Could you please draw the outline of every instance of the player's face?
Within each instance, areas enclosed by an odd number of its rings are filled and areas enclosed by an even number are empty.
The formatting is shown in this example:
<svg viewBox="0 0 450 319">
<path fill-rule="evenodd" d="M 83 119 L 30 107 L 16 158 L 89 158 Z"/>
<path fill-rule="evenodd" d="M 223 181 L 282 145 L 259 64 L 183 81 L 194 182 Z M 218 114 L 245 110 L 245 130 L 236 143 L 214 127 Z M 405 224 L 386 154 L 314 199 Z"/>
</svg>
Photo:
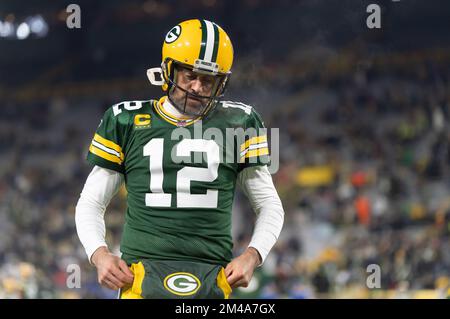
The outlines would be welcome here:
<svg viewBox="0 0 450 319">
<path fill-rule="evenodd" d="M 200 96 L 204 96 L 206 98 L 197 98 L 188 94 L 186 102 L 186 112 L 191 113 L 198 113 L 202 109 L 202 105 L 206 105 L 210 99 L 206 97 L 210 97 L 212 93 L 216 79 L 215 76 L 200 74 L 185 68 L 179 68 L 177 74 L 176 82 L 178 86 L 189 92 Z M 176 87 L 170 97 L 179 105 L 184 105 L 186 96 L 186 93 Z"/>
</svg>

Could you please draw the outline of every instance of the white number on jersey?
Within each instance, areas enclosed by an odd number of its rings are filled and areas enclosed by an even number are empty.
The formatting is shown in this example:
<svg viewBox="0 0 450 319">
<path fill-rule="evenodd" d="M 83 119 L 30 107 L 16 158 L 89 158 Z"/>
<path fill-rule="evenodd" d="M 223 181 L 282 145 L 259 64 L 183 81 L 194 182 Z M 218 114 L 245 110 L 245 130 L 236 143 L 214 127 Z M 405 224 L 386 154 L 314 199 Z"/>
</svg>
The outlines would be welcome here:
<svg viewBox="0 0 450 319">
<path fill-rule="evenodd" d="M 123 108 L 130 111 L 135 110 L 142 108 L 143 104 L 146 101 L 127 101 L 119 103 L 118 103 L 112 106 L 114 116 L 116 116 L 122 112 L 122 108 Z"/>
<path fill-rule="evenodd" d="M 177 179 L 176 183 L 177 195 L 177 207 L 190 208 L 216 208 L 218 204 L 218 190 L 207 189 L 206 194 L 191 194 L 190 189 L 191 181 L 196 181 L 211 182 L 218 178 L 218 169 L 220 161 L 220 149 L 216 142 L 212 140 L 194 139 L 184 139 L 175 146 L 176 155 L 181 157 L 188 156 L 193 152 L 206 152 L 207 164 L 207 168 L 189 167 L 184 167 L 177 172 Z M 171 203 L 172 195 L 163 192 L 163 178 L 164 180 L 163 166 L 164 138 L 156 138 L 149 141 L 143 148 L 143 156 L 150 156 L 150 189 L 152 193 L 147 193 L 145 198 L 146 206 L 155 207 L 170 207 Z"/>
</svg>

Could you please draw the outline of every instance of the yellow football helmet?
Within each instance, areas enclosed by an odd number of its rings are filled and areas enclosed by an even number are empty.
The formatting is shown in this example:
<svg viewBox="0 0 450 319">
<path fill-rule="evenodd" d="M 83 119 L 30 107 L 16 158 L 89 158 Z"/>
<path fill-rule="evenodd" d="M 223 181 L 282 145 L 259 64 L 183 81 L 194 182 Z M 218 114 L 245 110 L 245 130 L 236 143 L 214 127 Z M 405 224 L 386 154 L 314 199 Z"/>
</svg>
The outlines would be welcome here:
<svg viewBox="0 0 450 319">
<path fill-rule="evenodd" d="M 186 102 L 184 106 L 178 105 L 171 100 L 172 104 L 182 113 L 193 115 L 203 115 L 223 96 L 231 71 L 234 56 L 232 43 L 228 35 L 221 27 L 214 23 L 207 20 L 193 19 L 182 22 L 174 27 L 167 33 L 162 49 L 162 62 L 161 66 L 164 83 L 162 86 L 163 90 L 168 92 L 168 96 L 170 100 L 171 91 L 178 88 L 186 93 L 186 100 L 188 95 L 190 95 L 196 98 L 208 99 L 208 103 L 202 106 L 198 113 L 193 114 L 186 111 Z M 178 66 L 188 68 L 195 72 L 208 75 L 212 75 L 216 79 L 210 96 L 200 96 L 179 87 L 176 82 L 176 74 Z"/>
</svg>

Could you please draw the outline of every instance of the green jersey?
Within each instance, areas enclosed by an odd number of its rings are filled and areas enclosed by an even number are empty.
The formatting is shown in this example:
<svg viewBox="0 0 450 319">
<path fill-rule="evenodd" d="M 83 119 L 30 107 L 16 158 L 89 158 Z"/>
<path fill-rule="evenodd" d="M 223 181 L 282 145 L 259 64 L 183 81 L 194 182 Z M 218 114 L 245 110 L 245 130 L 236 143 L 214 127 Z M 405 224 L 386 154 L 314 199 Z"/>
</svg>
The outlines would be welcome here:
<svg viewBox="0 0 450 319">
<path fill-rule="evenodd" d="M 225 266 L 232 259 L 231 213 L 237 175 L 243 169 L 250 166 L 269 164 L 269 154 L 266 131 L 260 117 L 252 107 L 240 103 L 221 102 L 203 118 L 179 121 L 162 109 L 163 98 L 159 100 L 124 102 L 114 105 L 106 111 L 91 143 L 87 157 L 90 163 L 123 173 L 127 192 L 127 209 L 121 244 L 122 258 L 130 264 L 140 259 L 195 261 Z"/>
</svg>

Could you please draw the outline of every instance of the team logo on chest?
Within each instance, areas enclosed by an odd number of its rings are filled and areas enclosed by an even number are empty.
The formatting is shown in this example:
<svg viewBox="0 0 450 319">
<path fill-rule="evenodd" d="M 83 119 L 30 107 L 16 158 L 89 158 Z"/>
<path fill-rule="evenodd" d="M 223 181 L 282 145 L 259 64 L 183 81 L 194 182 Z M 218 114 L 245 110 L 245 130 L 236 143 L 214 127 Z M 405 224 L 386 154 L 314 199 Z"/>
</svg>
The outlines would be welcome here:
<svg viewBox="0 0 450 319">
<path fill-rule="evenodd" d="M 164 286 L 167 290 L 173 294 L 181 296 L 187 296 L 195 294 L 198 290 L 200 288 L 201 284 L 200 280 L 194 275 L 190 273 L 184 272 L 176 272 L 178 273 L 173 273 L 165 277 L 164 282 Z"/>
</svg>

